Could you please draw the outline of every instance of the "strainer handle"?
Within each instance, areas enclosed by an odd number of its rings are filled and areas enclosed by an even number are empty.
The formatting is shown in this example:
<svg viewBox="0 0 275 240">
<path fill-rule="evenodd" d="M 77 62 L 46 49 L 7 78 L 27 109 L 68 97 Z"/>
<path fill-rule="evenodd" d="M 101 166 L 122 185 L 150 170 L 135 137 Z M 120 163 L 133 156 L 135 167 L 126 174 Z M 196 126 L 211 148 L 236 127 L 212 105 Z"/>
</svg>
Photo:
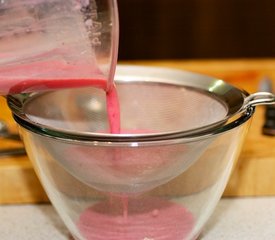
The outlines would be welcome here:
<svg viewBox="0 0 275 240">
<path fill-rule="evenodd" d="M 275 104 L 275 95 L 273 93 L 267 92 L 258 92 L 254 93 L 245 98 L 243 108 L 246 108 L 251 106 L 264 105 L 270 105 Z"/>
</svg>

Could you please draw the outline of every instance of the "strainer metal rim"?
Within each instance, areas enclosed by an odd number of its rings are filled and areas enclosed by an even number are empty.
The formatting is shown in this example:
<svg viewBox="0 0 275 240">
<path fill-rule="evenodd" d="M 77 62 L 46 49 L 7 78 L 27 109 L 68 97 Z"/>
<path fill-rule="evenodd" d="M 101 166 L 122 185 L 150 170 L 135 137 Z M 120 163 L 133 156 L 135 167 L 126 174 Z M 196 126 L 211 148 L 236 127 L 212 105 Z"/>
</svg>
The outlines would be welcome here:
<svg viewBox="0 0 275 240">
<path fill-rule="evenodd" d="M 21 126 L 35 133 L 49 137 L 69 141 L 82 141 L 95 142 L 99 144 L 105 143 L 108 145 L 111 143 L 156 142 L 164 141 L 168 140 L 173 141 L 183 140 L 188 141 L 193 141 L 199 138 L 203 138 L 224 132 L 241 125 L 249 119 L 253 115 L 255 108 L 253 105 L 243 109 L 243 105 L 248 93 L 233 86 L 219 79 L 196 73 L 169 68 L 144 66 L 122 65 L 118 65 L 116 73 L 115 80 L 123 83 L 134 82 L 155 82 L 169 84 L 181 84 L 187 87 L 194 88 L 211 93 L 226 103 L 228 107 L 228 115 L 223 119 L 214 123 L 201 127 L 185 131 L 177 131 L 152 134 L 110 134 L 106 133 L 76 132 L 63 129 L 61 130 L 33 122 L 26 116 L 20 107 L 24 102 L 24 94 L 19 94 L 19 98 L 11 95 L 7 96 L 8 104 L 12 110 L 15 121 Z M 18 99 L 23 101 L 18 103 Z M 233 121 L 229 120 L 234 117 Z"/>
</svg>

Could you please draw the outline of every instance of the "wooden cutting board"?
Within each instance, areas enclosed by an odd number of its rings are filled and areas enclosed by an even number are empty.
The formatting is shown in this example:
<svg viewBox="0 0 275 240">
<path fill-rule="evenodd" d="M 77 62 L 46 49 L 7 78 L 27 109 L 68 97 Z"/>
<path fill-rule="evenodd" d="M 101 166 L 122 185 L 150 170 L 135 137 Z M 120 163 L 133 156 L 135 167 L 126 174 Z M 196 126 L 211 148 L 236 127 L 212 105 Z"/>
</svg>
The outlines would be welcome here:
<svg viewBox="0 0 275 240">
<path fill-rule="evenodd" d="M 264 107 L 257 107 L 250 129 L 238 161 L 223 196 L 252 196 L 275 195 L 275 137 L 270 137 L 262 135 L 262 128 L 264 120 Z M 258 91 L 259 82 L 264 76 L 268 76 L 274 80 L 275 87 L 275 59 L 260 59 L 250 60 L 242 59 L 240 60 L 214 60 L 192 61 L 173 60 L 165 61 L 149 61 L 127 62 L 127 64 L 132 64 L 158 66 L 175 68 L 192 71 L 215 76 L 233 84 L 251 93 Z M 22 156 L 18 157 L 10 157 L 0 158 L 0 203 L 30 203 L 47 201 L 47 198 L 34 172 L 31 164 L 27 156 Z M 11 130 L 16 132 L 16 125 L 6 104 L 4 98 L 0 98 L 1 111 L 0 118 L 7 121 Z M 9 147 L 18 147 L 22 144 L 0 139 L 0 148 Z"/>
</svg>

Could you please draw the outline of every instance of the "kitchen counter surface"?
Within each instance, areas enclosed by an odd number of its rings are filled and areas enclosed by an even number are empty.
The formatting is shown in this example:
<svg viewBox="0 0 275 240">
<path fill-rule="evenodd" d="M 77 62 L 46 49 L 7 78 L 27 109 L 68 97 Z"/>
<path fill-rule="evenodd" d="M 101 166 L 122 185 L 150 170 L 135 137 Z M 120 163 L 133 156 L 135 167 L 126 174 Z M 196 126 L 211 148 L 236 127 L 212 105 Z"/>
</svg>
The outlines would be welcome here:
<svg viewBox="0 0 275 240">
<path fill-rule="evenodd" d="M 199 240 L 247 240 L 268 240 L 275 239 L 275 197 L 260 197 L 256 198 L 223 198 L 219 203 L 214 213 L 205 228 Z M 24 240 L 72 240 L 70 235 L 59 218 L 53 207 L 49 204 L 37 205 L 0 205 L 0 240 L 13 240 L 17 239 Z"/>
</svg>

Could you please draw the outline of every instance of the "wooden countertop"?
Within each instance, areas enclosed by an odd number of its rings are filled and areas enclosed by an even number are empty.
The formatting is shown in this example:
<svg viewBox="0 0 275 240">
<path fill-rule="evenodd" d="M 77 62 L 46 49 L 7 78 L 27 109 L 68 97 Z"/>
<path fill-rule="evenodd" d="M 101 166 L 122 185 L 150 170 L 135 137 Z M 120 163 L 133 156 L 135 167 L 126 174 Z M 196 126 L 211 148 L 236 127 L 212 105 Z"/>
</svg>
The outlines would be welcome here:
<svg viewBox="0 0 275 240">
<path fill-rule="evenodd" d="M 275 195 L 275 137 L 270 137 L 262 135 L 262 131 L 264 107 L 259 106 L 255 114 L 241 154 L 238 162 L 233 172 L 224 194 L 224 196 L 252 196 Z M 180 60 L 146 61 L 138 61 L 124 62 L 128 64 L 169 67 L 201 73 L 214 76 L 223 79 L 228 82 L 251 93 L 258 91 L 259 81 L 265 76 L 272 78 L 275 86 L 275 59 L 254 59 L 252 60 L 242 59 L 236 60 L 208 60 L 192 61 Z M 0 158 L 0 203 L 42 202 L 48 200 L 32 168 L 31 164 L 26 156 L 10 157 Z M 9 122 L 9 126 L 12 131 L 16 131 L 16 125 L 6 104 L 4 98 L 0 98 L 1 113 L 0 118 Z M 0 139 L 0 148 L 9 147 L 16 147 L 21 144 L 14 142 Z"/>
</svg>

